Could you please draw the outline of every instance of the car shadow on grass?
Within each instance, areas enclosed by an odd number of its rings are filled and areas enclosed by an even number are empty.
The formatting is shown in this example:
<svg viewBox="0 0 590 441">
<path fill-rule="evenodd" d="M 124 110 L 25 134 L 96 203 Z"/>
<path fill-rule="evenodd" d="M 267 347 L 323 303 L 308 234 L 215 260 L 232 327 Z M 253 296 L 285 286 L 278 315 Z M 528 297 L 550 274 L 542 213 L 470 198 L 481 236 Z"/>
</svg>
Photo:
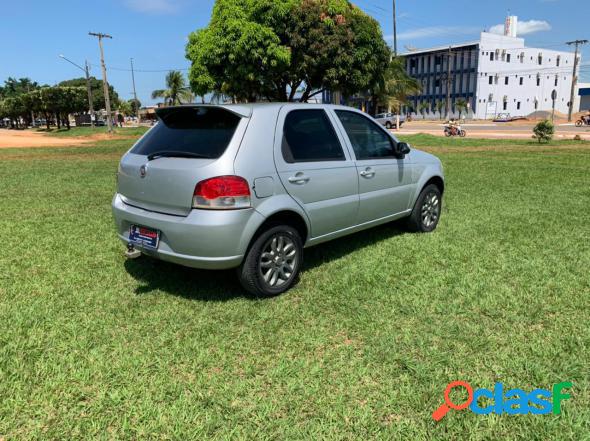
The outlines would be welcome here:
<svg viewBox="0 0 590 441">
<path fill-rule="evenodd" d="M 260 298 L 246 292 L 240 285 L 235 270 L 202 270 L 185 267 L 145 256 L 135 259 L 127 259 L 124 264 L 126 271 L 141 284 L 135 289 L 135 293 L 139 295 L 149 294 L 159 291 L 187 299 L 205 301 L 216 301 L 221 302 L 239 298 L 250 300 L 256 300 Z M 304 263 L 301 276 L 305 277 L 305 272 L 364 248 L 406 232 L 401 222 L 395 222 L 386 224 L 312 247 L 305 250 Z"/>
</svg>

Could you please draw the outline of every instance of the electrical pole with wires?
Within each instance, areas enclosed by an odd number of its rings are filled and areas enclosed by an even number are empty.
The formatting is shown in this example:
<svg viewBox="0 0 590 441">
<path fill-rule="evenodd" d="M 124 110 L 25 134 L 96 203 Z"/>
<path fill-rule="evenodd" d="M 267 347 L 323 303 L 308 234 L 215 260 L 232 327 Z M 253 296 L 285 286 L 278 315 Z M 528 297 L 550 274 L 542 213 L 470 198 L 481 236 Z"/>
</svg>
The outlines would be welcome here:
<svg viewBox="0 0 590 441">
<path fill-rule="evenodd" d="M 105 104 L 107 116 L 107 124 L 109 134 L 113 131 L 111 116 L 111 112 L 109 92 L 109 88 L 108 84 L 107 77 L 106 67 L 104 59 L 104 54 L 102 42 L 102 38 L 107 38 L 112 39 L 112 36 L 106 34 L 89 32 L 89 36 L 93 36 L 98 38 L 99 45 L 101 58 L 101 62 L 103 81 L 103 85 L 105 100 Z"/>
<path fill-rule="evenodd" d="M 393 0 L 393 38 L 394 52 L 394 56 L 397 56 L 397 36 L 396 15 L 396 2 L 397 1 Z"/>
<path fill-rule="evenodd" d="M 575 89 L 577 82 L 578 53 L 579 45 L 583 45 L 588 43 L 588 40 L 577 40 L 573 41 L 567 42 L 565 43 L 570 46 L 575 44 L 575 51 L 573 69 L 570 97 L 568 113 L 568 122 L 572 122 L 572 116 L 574 104 L 575 94 Z"/>
<path fill-rule="evenodd" d="M 448 53 L 446 56 L 447 60 L 446 84 L 446 118 L 448 119 L 450 114 L 451 108 L 451 84 L 452 80 L 451 69 L 451 62 L 453 55 L 451 46 L 449 46 Z"/>
<path fill-rule="evenodd" d="M 130 59 L 131 63 L 131 72 L 133 89 L 134 99 L 134 105 L 137 118 L 138 126 L 139 126 L 140 121 L 139 106 L 139 102 L 137 98 L 136 89 L 135 83 L 134 72 L 133 58 Z"/>
</svg>

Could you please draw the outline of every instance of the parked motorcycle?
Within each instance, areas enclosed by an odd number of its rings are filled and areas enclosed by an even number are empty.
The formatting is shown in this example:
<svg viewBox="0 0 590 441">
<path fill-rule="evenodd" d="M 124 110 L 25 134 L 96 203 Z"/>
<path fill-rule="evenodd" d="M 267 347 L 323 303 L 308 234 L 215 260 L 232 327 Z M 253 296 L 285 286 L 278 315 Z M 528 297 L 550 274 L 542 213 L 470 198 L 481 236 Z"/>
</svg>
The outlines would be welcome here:
<svg viewBox="0 0 590 441">
<path fill-rule="evenodd" d="M 590 125 L 590 117 L 582 117 L 582 118 L 576 121 L 575 124 L 576 127 L 581 127 L 584 125 Z"/>
<path fill-rule="evenodd" d="M 444 126 L 444 133 L 446 137 L 455 136 L 465 137 L 466 135 L 466 131 L 459 126 L 453 126 L 448 125 Z"/>
</svg>

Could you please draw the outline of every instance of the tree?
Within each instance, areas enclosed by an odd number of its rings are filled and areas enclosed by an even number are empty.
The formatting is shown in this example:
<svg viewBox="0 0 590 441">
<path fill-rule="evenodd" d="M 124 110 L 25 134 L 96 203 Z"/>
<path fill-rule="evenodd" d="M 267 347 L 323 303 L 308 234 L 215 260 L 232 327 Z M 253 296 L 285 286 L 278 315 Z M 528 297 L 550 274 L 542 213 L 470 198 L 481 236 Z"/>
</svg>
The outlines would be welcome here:
<svg viewBox="0 0 590 441">
<path fill-rule="evenodd" d="M 553 138 L 554 132 L 554 125 L 548 120 L 543 120 L 536 124 L 533 129 L 533 133 L 534 133 L 533 137 L 537 139 L 539 143 L 543 142 L 549 142 Z"/>
<path fill-rule="evenodd" d="M 192 101 L 193 97 L 184 77 L 180 71 L 170 71 L 166 76 L 166 85 L 167 89 L 154 90 L 152 93 L 152 98 L 164 98 L 165 104 L 174 105 L 182 104 L 183 99 L 186 103 Z"/>
<path fill-rule="evenodd" d="M 103 81 L 94 77 L 90 77 L 90 89 L 91 87 L 93 105 L 94 109 L 105 109 L 106 107 L 104 94 Z M 57 86 L 76 87 L 82 87 L 86 88 L 86 79 L 82 77 L 83 78 L 77 78 L 60 82 Z M 113 86 L 109 84 L 109 95 L 111 104 L 115 109 L 118 105 L 120 100 L 118 95 Z M 86 110 L 88 110 L 88 103 L 86 100 Z"/>
<path fill-rule="evenodd" d="M 127 101 L 131 107 L 132 111 L 132 115 L 138 116 L 139 109 L 141 108 L 141 102 L 137 99 L 130 99 Z"/>
<path fill-rule="evenodd" d="M 405 66 L 405 62 L 401 57 L 396 57 L 391 60 L 387 67 L 382 73 L 382 78 L 376 89 L 378 103 L 394 110 L 399 115 L 402 106 L 408 102 L 408 96 L 419 93 L 421 89 L 419 81 L 411 77 L 406 73 Z"/>
<path fill-rule="evenodd" d="M 462 113 L 467 111 L 468 105 L 467 107 L 467 102 L 463 99 L 457 99 L 455 103 L 455 107 L 458 109 L 459 113 L 459 119 L 463 118 L 462 117 Z"/>
<path fill-rule="evenodd" d="M 212 92 L 229 96 L 235 101 L 255 101 L 261 99 L 276 101 L 305 101 L 327 89 L 339 91 L 346 95 L 376 89 L 378 74 L 386 68 L 389 61 L 389 51 L 383 39 L 378 23 L 346 0 L 216 0 L 211 21 L 208 27 L 190 34 L 185 56 L 192 62 L 189 78 L 192 89 L 198 96 Z"/>
<path fill-rule="evenodd" d="M 443 111 L 445 108 L 445 102 L 441 100 L 439 100 L 438 102 L 437 100 L 435 107 L 439 114 L 439 119 L 443 120 L 442 119 Z"/>
<path fill-rule="evenodd" d="M 128 101 L 121 101 L 118 106 L 117 110 L 122 114 L 125 116 L 129 116 L 133 114 L 132 102 L 134 101 L 130 100 Z"/>
<path fill-rule="evenodd" d="M 430 104 L 428 102 L 424 101 L 418 105 L 418 109 L 421 114 L 422 114 L 423 118 L 424 120 L 425 118 L 426 110 L 427 112 L 430 108 Z"/>
</svg>

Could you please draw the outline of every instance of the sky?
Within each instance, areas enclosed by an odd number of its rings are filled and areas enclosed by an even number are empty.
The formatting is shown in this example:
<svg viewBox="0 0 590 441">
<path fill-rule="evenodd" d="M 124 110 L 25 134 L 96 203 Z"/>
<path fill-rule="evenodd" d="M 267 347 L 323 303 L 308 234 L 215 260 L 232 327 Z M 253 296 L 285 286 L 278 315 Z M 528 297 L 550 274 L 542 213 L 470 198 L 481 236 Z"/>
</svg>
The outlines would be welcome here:
<svg viewBox="0 0 590 441">
<path fill-rule="evenodd" d="M 185 47 L 189 33 L 208 25 L 214 0 L 103 0 L 97 1 L 63 0 L 57 1 L 27 0 L 26 6 L 17 2 L 3 0 L 0 9 L 0 84 L 8 77 L 28 77 L 42 84 L 54 84 L 67 79 L 83 76 L 83 72 L 59 57 L 60 53 L 82 66 L 87 59 L 91 66 L 91 75 L 101 78 L 99 51 L 97 39 L 88 35 L 89 31 L 111 34 L 114 38 L 103 41 L 109 81 L 123 99 L 132 99 L 132 85 L 130 69 L 130 58 L 134 59 L 137 94 L 143 105 L 152 104 L 151 91 L 163 88 L 166 72 L 172 68 L 187 73 L 190 63 L 185 57 Z M 590 27 L 588 23 L 590 3 L 570 0 L 517 0 L 507 1 L 455 0 L 451 2 L 436 0 L 397 0 L 398 33 L 398 52 L 404 52 L 412 48 L 424 48 L 475 40 L 482 30 L 499 31 L 508 12 L 519 17 L 519 28 L 526 45 L 556 50 L 569 50 L 564 42 L 577 39 L 590 39 Z M 355 4 L 380 22 L 386 41 L 392 42 L 392 0 L 355 0 Z M 590 43 L 582 49 L 582 64 L 590 66 Z M 590 82 L 590 67 L 585 67 L 580 80 Z"/>
</svg>

